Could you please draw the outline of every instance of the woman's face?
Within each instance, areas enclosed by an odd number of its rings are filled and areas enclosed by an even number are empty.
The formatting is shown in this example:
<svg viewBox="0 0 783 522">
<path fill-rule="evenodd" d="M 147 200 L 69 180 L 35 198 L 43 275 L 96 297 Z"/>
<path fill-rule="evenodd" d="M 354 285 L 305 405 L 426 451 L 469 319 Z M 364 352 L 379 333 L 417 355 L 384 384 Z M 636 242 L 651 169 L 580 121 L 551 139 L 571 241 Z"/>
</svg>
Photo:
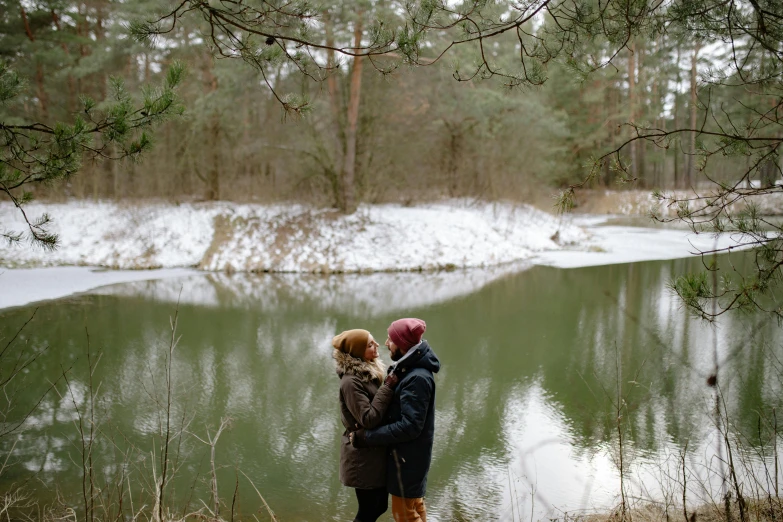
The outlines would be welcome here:
<svg viewBox="0 0 783 522">
<path fill-rule="evenodd" d="M 379 345 L 374 339 L 372 335 L 370 335 L 368 344 L 364 354 L 364 359 L 368 361 L 372 361 L 379 357 L 378 349 Z"/>
</svg>

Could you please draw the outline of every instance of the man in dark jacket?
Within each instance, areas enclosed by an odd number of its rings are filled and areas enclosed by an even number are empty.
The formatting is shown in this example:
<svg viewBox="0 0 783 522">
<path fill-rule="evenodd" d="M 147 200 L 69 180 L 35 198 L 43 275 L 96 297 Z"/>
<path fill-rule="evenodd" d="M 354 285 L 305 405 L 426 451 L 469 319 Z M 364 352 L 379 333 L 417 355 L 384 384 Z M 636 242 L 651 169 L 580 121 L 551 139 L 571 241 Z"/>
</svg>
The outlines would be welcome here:
<svg viewBox="0 0 783 522">
<path fill-rule="evenodd" d="M 396 374 L 399 379 L 388 414 L 387 424 L 374 429 L 357 431 L 351 434 L 351 441 L 354 446 L 388 446 L 387 467 L 387 488 L 392 496 L 392 512 L 396 522 L 426 522 L 426 510 L 423 498 L 426 492 L 427 476 L 430 467 L 434 436 L 435 374 L 440 370 L 440 362 L 428 343 L 421 338 L 427 326 L 421 319 L 399 319 L 390 325 L 386 345 L 390 350 L 392 360 L 397 362 L 387 370 Z"/>
</svg>

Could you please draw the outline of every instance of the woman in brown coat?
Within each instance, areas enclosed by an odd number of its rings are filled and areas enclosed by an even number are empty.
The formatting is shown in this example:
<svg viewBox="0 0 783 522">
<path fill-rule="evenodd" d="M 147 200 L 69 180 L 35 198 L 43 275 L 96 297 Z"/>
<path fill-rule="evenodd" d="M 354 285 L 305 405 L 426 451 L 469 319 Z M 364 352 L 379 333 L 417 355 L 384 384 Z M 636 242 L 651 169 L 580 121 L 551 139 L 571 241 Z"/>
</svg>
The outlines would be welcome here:
<svg viewBox="0 0 783 522">
<path fill-rule="evenodd" d="M 354 522 L 375 522 L 388 508 L 388 494 L 386 488 L 386 447 L 358 448 L 351 446 L 348 433 L 361 428 L 370 429 L 380 426 L 393 397 L 393 388 L 397 382 L 397 377 L 393 374 L 386 376 L 385 367 L 378 357 L 378 344 L 367 330 L 346 330 L 332 339 L 337 374 L 340 379 L 340 392 L 339 396 L 342 422 L 345 428 L 342 438 L 340 457 L 340 480 L 343 485 L 354 488 L 359 506 Z"/>
</svg>

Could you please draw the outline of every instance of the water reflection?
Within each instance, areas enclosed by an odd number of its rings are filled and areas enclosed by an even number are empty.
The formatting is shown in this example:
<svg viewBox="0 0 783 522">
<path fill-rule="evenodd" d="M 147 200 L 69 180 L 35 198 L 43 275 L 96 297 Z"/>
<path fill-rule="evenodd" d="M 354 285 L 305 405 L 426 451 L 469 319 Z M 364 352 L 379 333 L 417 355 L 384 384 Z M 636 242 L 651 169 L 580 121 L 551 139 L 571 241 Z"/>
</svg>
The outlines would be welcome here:
<svg viewBox="0 0 783 522">
<path fill-rule="evenodd" d="M 173 417 L 200 436 L 226 416 L 233 417 L 233 428 L 221 438 L 218 453 L 223 484 L 233 485 L 235 465 L 249 475 L 284 520 L 341 520 L 349 518 L 354 501 L 350 491 L 340 486 L 336 474 L 340 428 L 337 406 L 337 381 L 330 356 L 329 340 L 336 331 L 361 325 L 381 338 L 388 323 L 399 315 L 420 316 L 428 321 L 427 336 L 444 365 L 437 378 L 437 430 L 428 506 L 433 520 L 510 520 L 613 505 L 620 491 L 617 467 L 617 408 L 619 392 L 631 488 L 648 496 L 667 494 L 663 475 L 675 476 L 678 453 L 687 440 L 690 465 L 703 471 L 714 455 L 714 428 L 708 417 L 714 402 L 706 378 L 714 371 L 713 345 L 717 346 L 721 383 L 732 420 L 749 434 L 757 427 L 758 413 L 780 406 L 782 357 L 778 325 L 765 320 L 725 316 L 715 328 L 690 318 L 666 288 L 667 280 L 697 263 L 683 260 L 569 270 L 536 267 L 514 275 L 404 274 L 326 278 L 292 276 L 214 275 L 117 286 L 93 294 L 43 305 L 23 342 L 54 347 L 51 354 L 36 363 L 33 374 L 54 383 L 63 368 L 76 364 L 70 380 L 72 393 L 48 395 L 13 448 L 18 467 L 75 496 L 77 490 L 75 404 L 83 409 L 90 394 L 84 369 L 85 327 L 103 356 L 93 378 L 102 382 L 98 410 L 102 426 L 110 426 L 116 444 L 132 445 L 149 453 L 159 428 L 161 408 L 154 400 L 170 337 L 167 323 L 178 298 L 181 338 L 173 371 L 177 399 Z M 206 447 L 193 437 L 185 437 L 181 450 L 190 457 L 173 486 L 179 492 L 189 491 L 196 475 L 207 472 Z M 0 315 L 0 335 L 7 335 L 26 319 L 30 310 L 18 309 Z M 239 493 L 252 506 L 255 492 L 242 482 Z M 100 447 L 103 460 L 111 463 L 112 445 Z M 3 451 L 11 450 L 12 440 L 2 440 Z"/>
<path fill-rule="evenodd" d="M 528 269 L 533 265 L 523 261 L 479 270 L 460 270 L 431 273 L 400 273 L 342 274 L 330 276 L 290 273 L 264 274 L 238 274 L 212 273 L 185 278 L 151 281 L 143 281 L 106 287 L 95 292 L 100 294 L 142 297 L 162 302 L 177 302 L 219 307 L 255 307 L 274 314 L 284 308 L 308 306 L 328 312 L 371 316 L 423 307 L 474 293 L 492 282 Z"/>
</svg>

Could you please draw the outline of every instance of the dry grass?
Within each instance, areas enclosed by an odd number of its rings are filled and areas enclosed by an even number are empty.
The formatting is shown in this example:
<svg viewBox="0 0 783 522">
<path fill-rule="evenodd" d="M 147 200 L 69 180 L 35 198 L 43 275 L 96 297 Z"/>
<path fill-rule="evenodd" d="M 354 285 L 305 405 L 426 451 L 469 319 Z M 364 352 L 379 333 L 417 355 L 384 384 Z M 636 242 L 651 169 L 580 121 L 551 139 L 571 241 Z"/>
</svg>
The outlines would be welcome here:
<svg viewBox="0 0 783 522">
<path fill-rule="evenodd" d="M 728 517 L 724 505 L 710 504 L 701 506 L 689 511 L 687 520 L 680 506 L 665 506 L 660 503 L 647 503 L 630 509 L 623 518 L 620 506 L 608 512 L 579 514 L 566 514 L 561 518 L 562 522 L 712 522 L 731 522 L 741 520 L 737 502 L 731 502 L 731 509 Z M 748 522 L 778 522 L 783 521 L 783 499 L 771 497 L 763 500 L 748 501 L 746 510 L 748 517 Z"/>
<path fill-rule="evenodd" d="M 604 215 L 649 216 L 652 209 L 658 209 L 660 217 L 669 218 L 675 218 L 677 214 L 677 207 L 661 205 L 653 198 L 651 190 L 630 190 L 626 191 L 606 190 L 579 190 L 576 195 L 574 212 Z M 759 208 L 760 214 L 770 216 L 783 215 L 783 194 L 776 193 L 754 196 L 750 198 Z M 677 198 L 685 200 L 696 197 L 693 191 L 665 191 L 665 195 L 673 195 Z M 739 211 L 749 200 L 747 198 L 729 207 L 731 211 Z M 708 195 L 715 189 L 705 188 L 701 195 Z"/>
</svg>

